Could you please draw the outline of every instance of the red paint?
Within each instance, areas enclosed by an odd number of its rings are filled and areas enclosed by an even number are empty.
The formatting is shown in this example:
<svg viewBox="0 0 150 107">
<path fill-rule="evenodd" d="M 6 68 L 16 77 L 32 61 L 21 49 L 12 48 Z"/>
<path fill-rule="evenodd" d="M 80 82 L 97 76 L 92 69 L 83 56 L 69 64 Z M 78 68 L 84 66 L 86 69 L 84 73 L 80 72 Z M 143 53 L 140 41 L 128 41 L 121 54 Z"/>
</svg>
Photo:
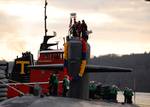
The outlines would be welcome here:
<svg viewBox="0 0 150 107">
<path fill-rule="evenodd" d="M 56 74 L 59 81 L 62 81 L 64 77 L 64 72 L 62 71 L 58 71 L 56 72 L 57 71 L 47 70 L 41 70 L 43 69 L 37 70 L 32 70 L 32 69 L 28 72 L 30 72 L 30 83 L 43 82 L 48 82 L 50 77 L 53 72 L 57 73 Z M 49 64 L 63 64 L 64 60 L 63 59 L 63 52 L 52 53 L 48 52 L 50 53 L 46 52 L 48 53 L 41 53 L 38 59 L 37 63 L 38 65 Z M 30 85 L 31 86 L 27 85 L 19 84 L 20 85 L 16 84 L 18 85 L 11 85 L 11 87 L 13 87 L 17 89 L 26 94 L 29 94 L 30 92 L 30 88 L 31 90 L 30 86 L 34 87 L 34 84 Z M 10 98 L 14 97 L 19 96 L 19 93 L 13 90 L 12 88 L 8 87 L 8 95 L 7 93 L 8 98 Z M 43 94 L 47 94 L 49 91 L 49 85 L 48 83 L 46 84 L 40 84 L 41 88 L 42 88 L 42 92 Z M 59 83 L 58 90 L 58 95 L 61 96 L 62 94 L 62 83 Z"/>
</svg>

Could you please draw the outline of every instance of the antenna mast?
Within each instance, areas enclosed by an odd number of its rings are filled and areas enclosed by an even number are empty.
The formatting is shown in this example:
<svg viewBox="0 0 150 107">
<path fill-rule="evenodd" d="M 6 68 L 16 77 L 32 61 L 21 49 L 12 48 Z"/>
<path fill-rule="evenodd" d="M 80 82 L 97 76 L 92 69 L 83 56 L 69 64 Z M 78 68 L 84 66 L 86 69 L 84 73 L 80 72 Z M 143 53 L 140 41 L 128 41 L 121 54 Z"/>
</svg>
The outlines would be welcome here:
<svg viewBox="0 0 150 107">
<path fill-rule="evenodd" d="M 44 16 L 45 27 L 44 31 L 45 29 L 45 36 L 47 36 L 47 30 L 48 32 L 47 27 L 47 19 L 46 10 L 47 4 L 48 6 L 47 0 L 45 0 L 45 5 L 44 9 L 45 7 L 44 15 L 45 17 Z"/>
</svg>

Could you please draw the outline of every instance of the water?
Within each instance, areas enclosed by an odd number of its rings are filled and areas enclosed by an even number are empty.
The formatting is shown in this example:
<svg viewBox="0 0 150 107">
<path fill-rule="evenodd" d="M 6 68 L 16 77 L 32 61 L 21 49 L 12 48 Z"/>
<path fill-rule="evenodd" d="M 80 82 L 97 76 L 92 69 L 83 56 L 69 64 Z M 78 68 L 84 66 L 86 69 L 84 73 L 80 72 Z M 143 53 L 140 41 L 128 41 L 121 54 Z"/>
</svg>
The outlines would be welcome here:
<svg viewBox="0 0 150 107">
<path fill-rule="evenodd" d="M 133 95 L 133 103 L 140 106 L 141 107 L 150 107 L 150 93 L 147 93 L 137 92 L 136 92 L 134 97 Z M 124 97 L 122 92 L 119 92 L 117 97 L 119 98 L 117 98 L 119 102 L 123 102 L 124 101 Z"/>
</svg>

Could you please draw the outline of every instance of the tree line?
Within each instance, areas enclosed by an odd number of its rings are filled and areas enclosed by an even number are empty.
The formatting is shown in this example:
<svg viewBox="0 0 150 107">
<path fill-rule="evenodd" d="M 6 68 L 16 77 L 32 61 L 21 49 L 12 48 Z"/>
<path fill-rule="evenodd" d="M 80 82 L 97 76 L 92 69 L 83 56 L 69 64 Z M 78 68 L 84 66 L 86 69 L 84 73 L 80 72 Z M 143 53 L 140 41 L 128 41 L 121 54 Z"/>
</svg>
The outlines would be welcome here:
<svg viewBox="0 0 150 107">
<path fill-rule="evenodd" d="M 93 64 L 105 66 L 111 66 L 122 67 L 129 68 L 133 69 L 133 72 L 129 73 L 108 73 L 92 74 L 90 75 L 90 79 L 93 80 L 100 82 L 104 84 L 108 84 L 110 85 L 114 84 L 118 86 L 118 87 L 122 89 L 125 87 L 129 87 L 133 89 L 135 89 L 135 91 L 144 92 L 150 92 L 150 53 L 144 53 L 142 54 L 136 54 L 124 55 L 120 56 L 115 54 L 110 54 L 102 56 L 91 58 L 89 62 L 91 64 Z"/>
</svg>

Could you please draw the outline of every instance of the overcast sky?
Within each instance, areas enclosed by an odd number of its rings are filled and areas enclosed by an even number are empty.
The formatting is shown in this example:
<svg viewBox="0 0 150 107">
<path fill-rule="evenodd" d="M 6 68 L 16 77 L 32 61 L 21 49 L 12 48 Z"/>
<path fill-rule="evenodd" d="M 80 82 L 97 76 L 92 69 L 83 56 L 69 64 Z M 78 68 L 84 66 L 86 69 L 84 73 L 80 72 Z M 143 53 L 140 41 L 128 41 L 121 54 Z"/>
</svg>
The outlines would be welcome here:
<svg viewBox="0 0 150 107">
<path fill-rule="evenodd" d="M 60 41 L 60 48 L 63 48 L 62 44 L 63 40 L 62 38 L 66 36 L 68 32 L 69 20 L 71 12 L 77 12 L 77 20 L 81 20 L 84 19 L 88 25 L 88 29 L 90 29 L 94 32 L 90 35 L 89 42 L 91 45 L 91 55 L 96 56 L 113 53 L 121 55 L 123 54 L 138 53 L 142 53 L 146 51 L 149 52 L 150 50 L 150 2 L 146 2 L 143 0 L 48 0 L 48 8 L 47 12 L 48 16 L 48 34 L 52 34 L 53 30 L 57 32 L 57 37 L 49 41 L 50 42 Z M 12 60 L 15 59 L 17 55 L 21 55 L 22 51 L 31 51 L 34 55 L 36 60 L 40 44 L 43 40 L 44 32 L 43 18 L 44 10 L 44 0 L 0 0 L 0 59 Z"/>
</svg>

